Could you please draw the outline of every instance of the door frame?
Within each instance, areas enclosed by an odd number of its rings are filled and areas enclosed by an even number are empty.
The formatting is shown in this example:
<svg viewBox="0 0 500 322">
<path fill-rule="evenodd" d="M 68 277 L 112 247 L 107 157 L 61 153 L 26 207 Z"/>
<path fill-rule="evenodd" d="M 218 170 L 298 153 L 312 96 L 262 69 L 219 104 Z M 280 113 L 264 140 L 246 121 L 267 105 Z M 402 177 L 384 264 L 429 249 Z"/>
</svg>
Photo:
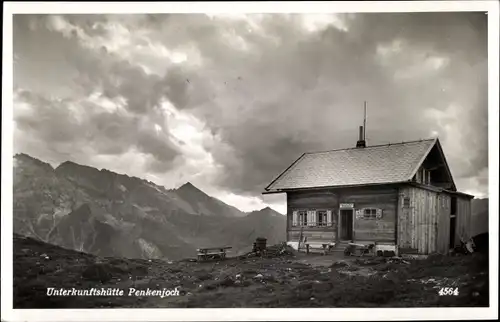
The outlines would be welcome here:
<svg viewBox="0 0 500 322">
<path fill-rule="evenodd" d="M 341 212 L 342 210 L 346 210 L 351 211 L 352 215 L 351 237 L 350 241 L 354 240 L 354 226 L 355 208 L 353 207 L 342 207 L 342 209 L 339 205 L 338 213 L 338 217 L 337 240 L 339 241 L 343 241 L 345 240 L 341 238 L 343 221 L 342 220 Z"/>
</svg>

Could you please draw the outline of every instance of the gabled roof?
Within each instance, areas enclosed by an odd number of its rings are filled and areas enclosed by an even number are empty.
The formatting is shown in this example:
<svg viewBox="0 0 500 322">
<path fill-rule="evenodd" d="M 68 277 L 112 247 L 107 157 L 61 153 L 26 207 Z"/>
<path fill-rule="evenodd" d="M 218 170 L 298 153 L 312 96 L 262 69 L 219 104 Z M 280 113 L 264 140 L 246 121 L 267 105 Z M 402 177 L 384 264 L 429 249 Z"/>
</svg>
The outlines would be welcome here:
<svg viewBox="0 0 500 322">
<path fill-rule="evenodd" d="M 378 184 L 384 184 L 405 182 L 411 180 L 433 147 L 437 146 L 441 154 L 450 178 L 452 178 L 447 165 L 438 138 L 423 140 L 357 148 L 341 149 L 321 152 L 305 153 L 268 185 L 264 190 L 269 191 L 278 191 L 292 189 L 350 186 Z"/>
</svg>

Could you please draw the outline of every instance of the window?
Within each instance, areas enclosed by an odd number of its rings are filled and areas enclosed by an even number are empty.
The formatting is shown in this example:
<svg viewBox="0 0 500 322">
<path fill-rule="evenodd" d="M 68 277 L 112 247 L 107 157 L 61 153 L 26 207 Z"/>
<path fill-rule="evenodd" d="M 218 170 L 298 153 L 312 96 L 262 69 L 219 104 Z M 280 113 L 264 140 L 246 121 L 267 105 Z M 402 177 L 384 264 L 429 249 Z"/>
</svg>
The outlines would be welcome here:
<svg viewBox="0 0 500 322">
<path fill-rule="evenodd" d="M 406 197 L 403 199 L 403 207 L 408 208 L 410 207 L 410 198 Z"/>
<path fill-rule="evenodd" d="M 294 210 L 292 213 L 292 226 L 295 227 L 329 227 L 333 225 L 333 215 L 332 210 Z"/>
<path fill-rule="evenodd" d="M 366 208 L 365 210 L 364 208 L 363 217 L 366 219 L 376 219 L 377 217 L 377 209 L 373 208 Z"/>
<path fill-rule="evenodd" d="M 298 225 L 301 226 L 307 226 L 308 223 L 307 218 L 307 211 L 299 211 L 298 214 Z"/>
<path fill-rule="evenodd" d="M 310 221 L 311 217 L 312 216 L 308 216 L 309 212 L 305 210 L 294 210 L 292 213 L 292 226 L 296 227 L 299 226 L 307 226 L 308 224 L 308 218 Z"/>
<path fill-rule="evenodd" d="M 430 184 L 431 182 L 431 171 L 424 168 L 420 168 L 413 179 L 413 181 L 418 183 L 425 184 Z"/>
<path fill-rule="evenodd" d="M 426 169 L 423 168 L 422 171 L 422 183 L 425 184 L 430 184 L 430 171 Z"/>
<path fill-rule="evenodd" d="M 327 226 L 327 211 L 325 210 L 320 210 L 316 212 L 316 225 L 319 226 Z"/>
</svg>

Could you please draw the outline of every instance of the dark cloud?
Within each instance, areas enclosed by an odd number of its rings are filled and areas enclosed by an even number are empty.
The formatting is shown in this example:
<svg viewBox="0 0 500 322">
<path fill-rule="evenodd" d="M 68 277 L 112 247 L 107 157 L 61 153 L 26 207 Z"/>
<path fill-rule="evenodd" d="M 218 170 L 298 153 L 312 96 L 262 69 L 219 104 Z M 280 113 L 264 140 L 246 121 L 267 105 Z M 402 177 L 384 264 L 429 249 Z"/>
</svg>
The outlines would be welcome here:
<svg viewBox="0 0 500 322">
<path fill-rule="evenodd" d="M 156 171 L 169 169 L 179 153 L 176 146 L 171 142 L 168 135 L 158 134 L 155 129 L 153 120 L 149 120 L 129 114 L 123 114 L 116 112 L 98 111 L 101 107 L 91 103 L 75 106 L 75 102 L 67 100 L 49 100 L 29 92 L 23 91 L 17 94 L 19 102 L 23 102 L 35 107 L 32 112 L 26 115 L 21 114 L 14 117 L 18 129 L 25 135 L 37 138 L 44 147 L 53 149 L 58 146 L 62 147 L 61 153 L 66 152 L 68 148 L 81 157 L 83 152 L 82 147 L 89 148 L 95 154 L 115 155 L 124 153 L 132 148 L 151 156 L 159 164 L 154 167 Z M 19 138 L 17 149 L 22 149 L 23 138 Z M 93 155 L 86 155 L 85 160 L 91 159 Z M 83 110 L 83 113 L 76 113 L 75 109 Z"/>
<path fill-rule="evenodd" d="M 158 135 L 154 127 L 156 122 L 160 122 L 158 107 L 160 99 L 164 93 L 161 80 L 158 76 L 146 75 L 144 71 L 126 61 L 118 60 L 106 53 L 93 51 L 83 47 L 74 34 L 66 38 L 49 28 L 48 16 L 16 17 L 14 32 L 14 53 L 20 57 L 15 74 L 15 87 L 21 89 L 18 94 L 18 101 L 28 103 L 32 108 L 31 113 L 15 115 L 16 124 L 23 135 L 37 137 L 42 145 L 58 153 L 76 153 L 82 158 L 82 147 L 90 148 L 95 154 L 120 154 L 134 148 L 156 159 L 162 166 L 155 166 L 156 171 L 170 168 L 174 159 L 178 156 L 179 152 L 168 135 Z M 104 98 L 114 100 L 122 97 L 126 100 L 122 111 L 109 111 L 104 108 L 101 102 L 81 101 L 81 96 L 90 96 L 98 92 L 98 99 Z M 18 137 L 16 149 L 23 149 L 23 139 Z M 62 143 L 73 142 L 70 147 Z M 68 92 L 60 90 L 65 87 L 69 88 Z M 85 159 L 91 159 L 93 155 L 87 155 Z M 68 147 L 74 152 L 65 151 Z"/>
<path fill-rule="evenodd" d="M 16 117 L 21 137 L 29 134 L 37 136 L 53 149 L 57 142 L 79 142 L 102 154 L 121 154 L 133 147 L 148 156 L 145 172 L 161 173 L 188 161 L 174 141 L 187 148 L 184 138 L 173 139 L 160 103 L 165 98 L 179 110 L 195 116 L 204 123 L 214 137 L 204 139 L 204 146 L 222 168 L 221 175 L 211 178 L 211 184 L 238 194 L 258 195 L 273 178 L 304 152 L 354 146 L 363 117 L 363 100 L 368 102 L 368 144 L 428 138 L 434 130 L 439 135 L 456 179 L 477 177 L 487 165 L 487 92 L 486 17 L 483 13 L 339 14 L 348 31 L 330 24 L 311 33 L 305 29 L 300 15 L 249 15 L 247 19 L 228 19 L 198 14 L 186 15 L 94 15 L 64 16 L 65 20 L 78 27 L 91 39 L 117 39 L 102 43 L 104 47 L 98 50 L 85 47 L 77 32 L 66 36 L 47 27 L 47 19 L 38 17 L 15 18 L 14 51 L 20 57 L 15 69 L 15 85 L 26 90 L 22 97 L 37 107 L 35 115 L 20 115 Z M 64 106 L 75 103 L 72 95 L 88 96 L 96 91 L 109 100 L 126 99 L 122 112 L 99 111 L 98 106 L 90 106 L 81 122 Z M 185 63 L 173 64 L 170 55 L 178 51 L 188 53 Z M 53 90 L 69 100 L 59 102 L 48 98 Z M 62 144 L 59 153 L 67 152 L 68 147 Z M 121 43 L 128 51 L 116 50 Z M 154 129 L 157 123 L 163 130 Z"/>
<path fill-rule="evenodd" d="M 260 45 L 259 60 L 254 60 L 252 54 L 234 50 L 223 53 L 217 51 L 216 58 L 222 61 L 227 57 L 236 57 L 246 71 L 240 73 L 245 81 L 240 85 L 226 73 L 228 81 L 232 86 L 223 90 L 221 95 L 231 97 L 232 106 L 214 103 L 210 109 L 200 110 L 199 114 L 222 133 L 224 140 L 234 148 L 236 158 L 228 158 L 225 148 L 219 154 L 215 146 L 214 155 L 228 170 L 219 183 L 241 193 L 255 193 L 303 152 L 314 150 L 354 146 L 357 135 L 357 125 L 361 125 L 363 100 L 367 100 L 369 117 L 367 138 L 374 143 L 395 142 L 429 137 L 432 131 L 438 131 L 447 151 L 453 149 L 449 141 L 461 140 L 466 151 L 454 151 L 451 166 L 457 166 L 454 172 L 460 177 L 470 171 L 480 171 L 486 160 L 486 106 L 486 70 L 474 65 L 486 62 L 485 18 L 479 14 L 419 14 L 383 15 L 358 15 L 350 20 L 348 33 L 331 27 L 309 36 L 297 32 L 296 20 L 270 19 L 262 22 L 267 37 L 278 39 L 280 45 L 269 44 L 264 39 Z M 447 114 L 450 103 L 467 104 L 458 108 L 459 115 L 443 124 L 425 117 L 425 109 L 433 109 Z M 382 45 L 389 45 L 396 40 L 404 41 L 402 52 L 385 64 L 380 64 L 377 49 Z M 428 57 L 442 57 L 451 63 L 438 71 L 421 71 L 419 65 L 426 62 L 418 54 Z M 415 76 L 399 80 L 395 77 L 397 72 L 411 67 L 416 64 Z M 449 125 L 464 133 L 461 137 L 452 137 L 441 125 Z M 476 101 L 473 97 L 477 89 L 483 91 Z M 481 84 L 472 79 L 471 74 L 484 80 Z M 475 114 L 474 118 L 462 118 L 467 114 Z M 443 91 L 444 85 L 449 83 L 448 92 Z M 467 162 L 453 162 L 457 157 Z"/>
</svg>

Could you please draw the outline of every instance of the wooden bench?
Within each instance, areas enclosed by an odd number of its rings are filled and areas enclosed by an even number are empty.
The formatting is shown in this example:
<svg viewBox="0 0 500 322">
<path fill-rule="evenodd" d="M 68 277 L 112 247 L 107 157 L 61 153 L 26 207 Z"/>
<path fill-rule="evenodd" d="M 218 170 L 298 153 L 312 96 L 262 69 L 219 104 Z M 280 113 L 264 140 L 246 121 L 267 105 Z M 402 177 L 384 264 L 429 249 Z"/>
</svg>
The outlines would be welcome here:
<svg viewBox="0 0 500 322">
<path fill-rule="evenodd" d="M 219 247 L 199 248 L 197 249 L 198 255 L 197 253 L 198 259 L 198 260 L 219 259 L 225 259 L 226 257 L 227 250 L 233 248 L 231 247 L 226 246 L 224 247 Z"/>
<path fill-rule="evenodd" d="M 303 244 L 306 246 L 306 253 L 309 254 L 311 248 L 321 248 L 324 254 L 326 255 L 335 245 L 335 243 L 334 242 L 316 241 L 307 241 Z"/>
</svg>

